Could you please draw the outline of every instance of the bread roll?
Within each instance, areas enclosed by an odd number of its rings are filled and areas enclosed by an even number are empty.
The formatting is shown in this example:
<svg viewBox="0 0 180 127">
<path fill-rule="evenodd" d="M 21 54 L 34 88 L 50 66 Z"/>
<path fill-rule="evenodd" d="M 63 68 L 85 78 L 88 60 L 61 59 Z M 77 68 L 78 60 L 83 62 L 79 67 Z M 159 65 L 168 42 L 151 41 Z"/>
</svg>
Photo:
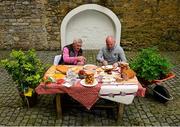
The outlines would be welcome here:
<svg viewBox="0 0 180 127">
<path fill-rule="evenodd" d="M 122 78 L 125 80 L 131 79 L 135 77 L 133 76 L 136 76 L 136 73 L 131 69 L 125 69 L 127 70 L 123 70 L 122 74 Z"/>
</svg>

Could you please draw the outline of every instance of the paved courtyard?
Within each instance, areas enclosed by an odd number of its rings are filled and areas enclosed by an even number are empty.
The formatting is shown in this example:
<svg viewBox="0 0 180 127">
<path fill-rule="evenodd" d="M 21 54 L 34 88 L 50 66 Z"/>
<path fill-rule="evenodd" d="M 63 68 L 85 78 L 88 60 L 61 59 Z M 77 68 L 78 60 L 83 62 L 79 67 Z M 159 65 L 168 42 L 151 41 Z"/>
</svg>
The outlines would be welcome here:
<svg viewBox="0 0 180 127">
<path fill-rule="evenodd" d="M 105 110 L 94 109 L 89 111 L 79 108 L 71 108 L 63 111 L 63 119 L 61 120 L 56 119 L 56 111 L 53 102 L 54 95 L 39 95 L 37 105 L 32 108 L 28 109 L 22 105 L 22 101 L 18 94 L 16 89 L 16 85 L 11 78 L 3 68 L 0 68 L 0 125 L 11 126 L 49 126 L 49 125 L 53 126 L 57 125 L 62 126 L 114 126 L 119 125 L 130 126 L 134 125 L 135 126 L 180 126 L 180 56 L 180 52 L 163 52 L 162 54 L 166 56 L 171 60 L 174 65 L 172 71 L 175 73 L 176 77 L 163 83 L 163 84 L 170 92 L 174 98 L 173 100 L 168 102 L 165 104 L 160 103 L 154 99 L 152 95 L 150 94 L 143 98 L 141 97 L 136 97 L 132 104 L 125 106 L 123 118 L 123 122 L 119 123 L 115 122 L 114 115 L 116 114 L 115 110 Z M 40 59 L 45 63 L 52 64 L 53 58 L 59 51 L 38 51 L 37 53 Z M 86 51 L 84 55 L 88 57 L 88 63 L 94 63 L 95 59 L 95 55 L 98 51 Z M 0 51 L 0 59 L 6 58 L 9 54 L 9 51 Z M 136 53 L 132 52 L 126 52 L 127 58 L 131 60 Z"/>
</svg>

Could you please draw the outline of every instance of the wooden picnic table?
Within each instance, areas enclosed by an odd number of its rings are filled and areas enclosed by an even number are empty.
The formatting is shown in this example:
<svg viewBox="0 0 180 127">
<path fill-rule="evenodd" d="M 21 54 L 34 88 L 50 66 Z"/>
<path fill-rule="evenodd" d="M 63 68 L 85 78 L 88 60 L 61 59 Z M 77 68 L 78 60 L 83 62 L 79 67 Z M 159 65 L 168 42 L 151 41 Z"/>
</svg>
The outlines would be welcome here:
<svg viewBox="0 0 180 127">
<path fill-rule="evenodd" d="M 64 82 L 56 82 L 46 83 L 42 82 L 36 89 L 36 92 L 39 94 L 56 94 L 56 106 L 57 116 L 58 118 L 62 118 L 61 96 L 61 94 L 67 93 L 68 94 L 73 98 L 78 101 L 84 106 L 88 109 L 90 110 L 90 109 L 96 102 L 101 97 L 99 94 L 102 90 L 102 83 L 98 83 L 96 86 L 92 87 L 88 87 L 82 86 L 80 82 L 82 80 L 78 79 L 77 79 L 76 83 L 72 86 L 68 87 L 64 85 L 66 83 Z M 57 66 L 52 65 L 47 71 L 44 76 L 47 77 L 52 77 L 56 79 L 56 81 L 60 79 L 66 78 L 65 76 L 61 75 L 57 75 L 57 69 L 56 71 Z M 138 81 L 136 77 L 131 81 L 135 81 L 135 84 L 133 84 L 138 86 L 137 94 L 135 95 L 140 96 L 144 96 L 145 94 L 145 90 L 138 82 Z M 118 105 L 117 121 L 121 121 L 123 116 L 124 108 L 124 103 L 117 103 Z M 80 69 L 83 69 L 83 66 L 72 66 L 66 65 L 69 67 L 77 73 Z M 122 86 L 129 82 L 130 82 L 130 80 L 128 81 L 122 82 L 123 85 L 118 85 L 121 86 Z M 106 99 L 110 98 L 111 100 L 111 96 L 108 95 L 104 98 Z M 123 98 L 124 96 L 125 95 L 121 96 L 119 96 Z M 131 87 L 129 84 L 128 87 Z M 113 84 L 113 88 L 115 87 Z M 116 98 L 115 96 L 113 99 Z"/>
</svg>

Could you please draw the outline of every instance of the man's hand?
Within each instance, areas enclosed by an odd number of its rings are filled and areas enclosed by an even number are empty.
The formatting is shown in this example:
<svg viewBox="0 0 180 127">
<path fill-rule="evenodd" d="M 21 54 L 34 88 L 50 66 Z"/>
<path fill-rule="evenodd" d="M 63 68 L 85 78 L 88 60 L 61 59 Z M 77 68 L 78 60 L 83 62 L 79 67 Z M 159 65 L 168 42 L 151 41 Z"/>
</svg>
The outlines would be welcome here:
<svg viewBox="0 0 180 127">
<path fill-rule="evenodd" d="M 105 59 L 102 63 L 104 66 L 108 65 L 108 63 Z"/>
<path fill-rule="evenodd" d="M 118 62 L 116 63 L 114 63 L 113 66 L 115 68 L 119 67 L 118 66 Z"/>
<path fill-rule="evenodd" d="M 85 62 L 86 60 L 87 59 L 83 56 L 78 56 L 77 59 L 78 62 Z"/>
</svg>

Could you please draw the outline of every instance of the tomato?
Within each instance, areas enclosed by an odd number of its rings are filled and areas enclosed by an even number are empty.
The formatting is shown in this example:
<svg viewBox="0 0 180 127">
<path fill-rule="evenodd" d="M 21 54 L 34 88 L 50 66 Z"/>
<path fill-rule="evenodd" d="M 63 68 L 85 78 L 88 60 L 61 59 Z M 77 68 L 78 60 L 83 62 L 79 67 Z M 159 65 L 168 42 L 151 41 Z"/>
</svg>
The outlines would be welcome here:
<svg viewBox="0 0 180 127">
<path fill-rule="evenodd" d="M 63 84 L 64 83 L 64 79 L 59 79 L 55 82 L 58 84 Z"/>
</svg>

